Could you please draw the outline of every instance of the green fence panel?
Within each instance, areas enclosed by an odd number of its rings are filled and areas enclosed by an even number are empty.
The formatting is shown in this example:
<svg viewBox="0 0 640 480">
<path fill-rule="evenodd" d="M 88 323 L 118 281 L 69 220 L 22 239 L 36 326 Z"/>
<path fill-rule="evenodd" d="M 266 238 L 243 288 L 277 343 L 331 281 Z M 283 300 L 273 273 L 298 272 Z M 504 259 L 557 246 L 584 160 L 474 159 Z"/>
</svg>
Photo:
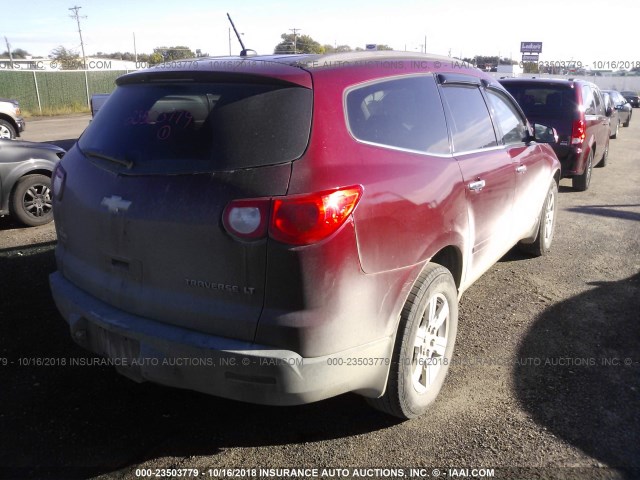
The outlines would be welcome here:
<svg viewBox="0 0 640 480">
<path fill-rule="evenodd" d="M 87 99 L 84 72 L 76 71 L 62 71 L 60 72 L 40 72 L 36 73 L 42 108 L 46 109 L 59 108 L 67 106 L 87 106 Z"/>
<path fill-rule="evenodd" d="M 40 105 L 43 110 L 55 109 L 69 107 L 87 107 L 87 88 L 90 96 L 96 93 L 111 93 L 115 87 L 115 79 L 128 72 L 107 70 L 101 71 L 52 71 L 30 71 L 0 70 L 0 98 L 9 98 L 18 100 L 22 109 L 37 115 L 40 111 L 38 101 L 38 92 L 40 97 Z"/>
<path fill-rule="evenodd" d="M 126 72 L 120 71 L 90 71 L 88 74 L 89 91 L 90 95 L 97 93 L 111 93 L 115 87 L 115 80 Z"/>
<path fill-rule="evenodd" d="M 38 104 L 33 71 L 0 71 L 0 98 L 6 98 L 18 100 L 22 109 L 31 111 L 38 114 Z"/>
</svg>

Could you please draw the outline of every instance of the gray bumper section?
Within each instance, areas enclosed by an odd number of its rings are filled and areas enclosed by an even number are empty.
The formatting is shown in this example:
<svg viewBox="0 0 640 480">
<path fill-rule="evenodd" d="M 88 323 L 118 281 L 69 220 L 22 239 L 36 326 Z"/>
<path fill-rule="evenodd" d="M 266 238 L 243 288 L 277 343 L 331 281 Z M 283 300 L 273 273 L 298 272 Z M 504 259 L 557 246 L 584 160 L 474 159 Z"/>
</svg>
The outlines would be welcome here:
<svg viewBox="0 0 640 480">
<path fill-rule="evenodd" d="M 169 386 L 194 390 L 222 397 L 254 403 L 274 405 L 292 405 L 308 403 L 351 391 L 375 398 L 383 393 L 393 346 L 391 337 L 324 357 L 304 358 L 297 353 L 205 334 L 132 315 L 108 305 L 86 293 L 65 279 L 58 271 L 49 276 L 52 293 L 58 308 L 69 325 L 74 341 L 86 349 L 108 358 L 120 373 L 136 381 L 150 381 Z"/>
</svg>

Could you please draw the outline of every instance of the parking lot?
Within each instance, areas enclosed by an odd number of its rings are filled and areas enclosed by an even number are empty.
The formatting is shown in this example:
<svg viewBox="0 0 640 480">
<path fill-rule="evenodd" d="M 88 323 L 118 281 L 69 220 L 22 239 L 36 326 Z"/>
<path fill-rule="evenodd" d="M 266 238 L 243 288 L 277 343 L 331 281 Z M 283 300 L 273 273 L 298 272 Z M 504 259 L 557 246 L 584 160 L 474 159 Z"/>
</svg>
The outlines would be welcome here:
<svg viewBox="0 0 640 480">
<path fill-rule="evenodd" d="M 429 414 L 403 423 L 370 409 L 360 397 L 350 394 L 306 406 L 281 408 L 250 405 L 156 385 L 132 383 L 75 345 L 51 298 L 46 277 L 54 270 L 55 231 L 52 224 L 26 230 L 7 218 L 0 219 L 0 319 L 2 331 L 0 354 L 0 478 L 140 478 L 139 469 L 199 469 L 200 476 L 234 468 L 290 468 L 423 467 L 446 478 L 459 469 L 495 469 L 495 478 L 638 478 L 640 474 L 640 330 L 638 326 L 640 298 L 640 116 L 611 141 L 608 167 L 594 169 L 591 187 L 584 193 L 573 192 L 567 179 L 561 182 L 556 235 L 550 256 L 531 259 L 512 249 L 462 296 L 456 352 L 445 387 Z M 54 142 L 68 148 L 90 119 L 86 116 L 30 121 L 23 139 Z"/>
</svg>

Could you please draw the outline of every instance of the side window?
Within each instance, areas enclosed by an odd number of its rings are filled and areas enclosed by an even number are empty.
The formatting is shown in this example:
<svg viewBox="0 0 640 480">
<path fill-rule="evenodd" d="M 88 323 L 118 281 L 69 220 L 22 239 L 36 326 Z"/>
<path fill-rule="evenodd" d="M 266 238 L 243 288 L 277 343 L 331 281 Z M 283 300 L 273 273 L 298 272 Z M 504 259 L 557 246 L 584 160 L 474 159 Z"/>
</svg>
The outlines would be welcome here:
<svg viewBox="0 0 640 480">
<path fill-rule="evenodd" d="M 585 110 L 585 115 L 596 115 L 596 110 L 594 97 L 593 92 L 589 86 L 584 85 L 582 89 L 582 94 L 583 106 Z"/>
<path fill-rule="evenodd" d="M 492 122 L 487 107 L 478 86 L 444 85 L 442 90 L 449 116 L 454 152 L 462 152 L 496 146 L 497 142 Z"/>
<path fill-rule="evenodd" d="M 595 107 L 595 111 L 597 115 L 604 115 L 605 113 L 604 101 L 603 100 L 601 94 L 598 90 L 594 90 L 593 92 Z"/>
<path fill-rule="evenodd" d="M 510 100 L 500 93 L 489 89 L 486 92 L 489 99 L 491 110 L 499 126 L 502 137 L 500 142 L 506 145 L 522 143 L 526 135 L 526 123 Z"/>
<path fill-rule="evenodd" d="M 450 154 L 448 134 L 442 105 L 433 76 L 418 76 L 373 83 L 349 91 L 346 96 L 347 121 L 351 132 L 356 139 L 381 145 L 406 149 L 427 153 L 442 154 Z"/>
</svg>

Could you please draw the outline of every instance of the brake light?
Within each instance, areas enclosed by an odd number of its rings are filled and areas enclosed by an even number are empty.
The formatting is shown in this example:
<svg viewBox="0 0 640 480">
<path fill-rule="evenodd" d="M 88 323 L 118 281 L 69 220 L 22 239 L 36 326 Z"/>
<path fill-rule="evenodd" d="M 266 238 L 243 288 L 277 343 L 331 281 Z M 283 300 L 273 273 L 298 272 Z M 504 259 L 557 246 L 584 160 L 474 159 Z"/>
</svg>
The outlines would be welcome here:
<svg viewBox="0 0 640 480">
<path fill-rule="evenodd" d="M 65 184 L 66 180 L 66 172 L 59 162 L 55 167 L 52 176 L 52 185 L 53 197 L 58 200 L 62 199 Z"/>
<path fill-rule="evenodd" d="M 272 216 L 268 234 L 275 240 L 292 245 L 306 245 L 317 242 L 331 235 L 341 227 L 355 208 L 362 194 L 362 187 L 358 185 L 333 191 L 328 191 L 312 194 L 294 196 L 274 199 Z"/>
<path fill-rule="evenodd" d="M 260 199 L 235 200 L 229 203 L 223 213 L 223 225 L 229 233 L 242 240 L 256 240 L 264 237 L 268 234 L 274 240 L 291 245 L 308 245 L 327 238 L 341 227 L 352 213 L 361 197 L 363 190 L 361 186 L 357 185 L 340 189 L 308 194 Z"/>
<path fill-rule="evenodd" d="M 583 118 L 580 119 L 573 122 L 572 130 L 571 143 L 573 145 L 578 144 L 582 144 L 586 137 L 586 126 L 585 122 Z"/>
</svg>

